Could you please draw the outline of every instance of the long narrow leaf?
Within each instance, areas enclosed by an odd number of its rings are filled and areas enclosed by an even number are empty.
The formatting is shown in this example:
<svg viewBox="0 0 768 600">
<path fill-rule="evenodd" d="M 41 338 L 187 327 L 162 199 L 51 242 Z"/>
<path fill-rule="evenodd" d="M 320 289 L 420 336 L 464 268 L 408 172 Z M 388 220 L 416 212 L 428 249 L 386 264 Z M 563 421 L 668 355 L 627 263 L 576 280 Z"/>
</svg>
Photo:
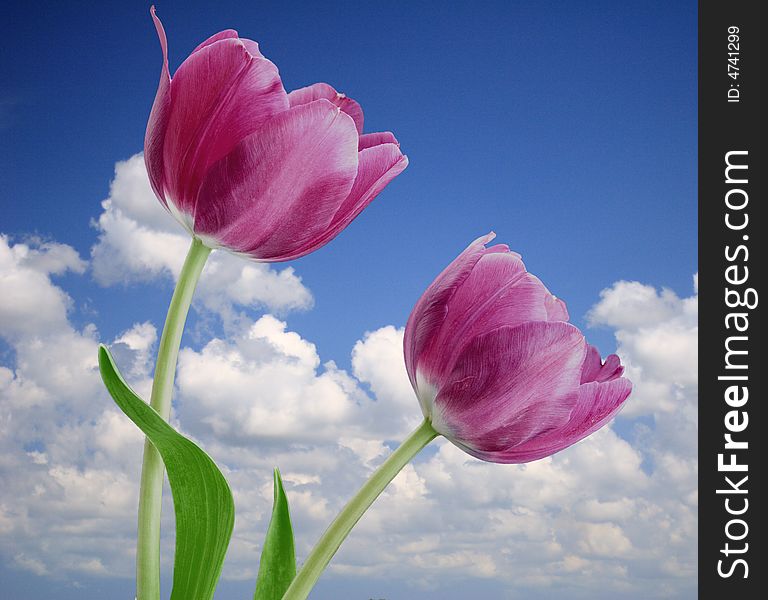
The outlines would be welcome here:
<svg viewBox="0 0 768 600">
<path fill-rule="evenodd" d="M 294 578 L 296 574 L 296 568 L 294 538 L 290 517 L 287 497 L 283 488 L 279 470 L 275 467 L 274 474 L 274 490 L 273 511 L 262 551 L 254 600 L 280 600 Z"/>
<path fill-rule="evenodd" d="M 109 392 L 118 406 L 144 433 L 161 455 L 167 471 L 173 498 L 176 524 L 176 543 L 171 600 L 211 600 L 217 584 L 234 524 L 234 504 L 231 492 L 224 477 L 210 457 L 194 443 L 177 432 L 148 405 L 130 389 L 118 371 L 106 347 L 101 346 L 99 352 L 99 364 L 102 378 Z"/>
</svg>

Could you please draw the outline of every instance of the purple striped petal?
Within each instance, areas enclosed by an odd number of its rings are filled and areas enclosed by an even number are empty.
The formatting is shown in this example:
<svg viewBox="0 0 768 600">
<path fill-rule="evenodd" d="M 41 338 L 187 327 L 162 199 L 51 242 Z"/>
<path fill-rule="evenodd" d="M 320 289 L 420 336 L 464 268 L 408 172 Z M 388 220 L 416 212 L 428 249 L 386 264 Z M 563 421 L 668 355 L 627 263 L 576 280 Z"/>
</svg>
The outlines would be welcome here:
<svg viewBox="0 0 768 600">
<path fill-rule="evenodd" d="M 358 216 L 383 189 L 393 179 L 405 169 L 409 160 L 400 152 L 399 147 L 393 144 L 383 144 L 361 151 L 358 156 L 359 160 L 357 177 L 349 194 L 337 211 L 327 229 L 304 246 L 292 253 L 281 255 L 280 260 L 293 260 L 314 251 L 332 240 Z"/>
<path fill-rule="evenodd" d="M 564 301 L 552 295 L 550 295 L 545 298 L 545 305 L 547 312 L 547 320 L 552 321 L 560 321 L 569 322 L 569 315 L 566 304 Z"/>
<path fill-rule="evenodd" d="M 466 341 L 503 326 L 514 327 L 525 322 L 550 320 L 550 306 L 554 303 L 553 296 L 539 279 L 527 272 L 519 255 L 514 252 L 487 252 L 476 264 L 470 274 L 458 288 L 451 299 L 448 313 L 435 341 L 435 346 L 441 354 L 444 369 L 450 369 Z M 562 314 L 555 311 L 556 317 Z"/>
<path fill-rule="evenodd" d="M 228 29 L 217 33 L 213 35 L 208 38 L 194 49 L 192 53 L 194 53 L 209 45 L 221 40 L 235 38 L 239 37 L 237 31 L 232 29 Z M 260 53 L 251 53 L 257 56 L 261 56 Z"/>
<path fill-rule="evenodd" d="M 434 372 L 440 372 L 441 356 L 434 344 L 447 313 L 447 306 L 449 301 L 483 255 L 489 251 L 484 246 L 496 236 L 492 232 L 475 240 L 451 263 L 442 271 L 417 302 L 409 317 L 404 334 L 404 352 L 406 367 L 411 383 L 418 393 L 417 376 L 417 368 L 426 375 L 434 377 Z"/>
<path fill-rule="evenodd" d="M 566 424 L 578 399 L 579 384 L 586 343 L 577 327 L 561 322 L 529 322 L 513 327 L 503 327 L 474 338 L 465 347 L 446 381 L 440 385 L 432 382 L 438 389 L 431 418 L 436 430 L 472 454 L 481 457 L 523 444 L 537 435 Z"/>
<path fill-rule="evenodd" d="M 225 156 L 243 139 L 257 130 L 274 115 L 288 109 L 288 100 L 275 65 L 263 57 L 252 55 L 244 41 L 237 38 L 224 38 L 204 46 L 189 56 L 179 68 L 171 83 L 171 106 L 164 143 L 164 169 L 166 189 L 180 212 L 192 215 L 200 184 L 209 167 Z"/>
<path fill-rule="evenodd" d="M 606 382 L 620 377 L 624 373 L 624 368 L 621 364 L 619 357 L 614 354 L 608 356 L 604 362 L 602 361 L 598 350 L 594 346 L 588 345 L 587 351 L 582 369 L 581 383 L 596 382 Z"/>
<path fill-rule="evenodd" d="M 631 392 L 632 384 L 624 377 L 601 383 L 593 382 L 580 386 L 577 401 L 566 424 L 528 442 L 515 447 L 511 447 L 484 459 L 502 463 L 520 463 L 533 461 L 556 453 L 578 442 L 605 425 L 616 415 Z"/>
<path fill-rule="evenodd" d="M 308 103 L 320 99 L 325 99 L 331 102 L 353 118 L 357 129 L 358 133 L 362 135 L 364 119 L 362 108 L 357 102 L 343 94 L 338 92 L 331 86 L 325 83 L 318 83 L 292 91 L 288 95 L 291 107 Z"/>
<path fill-rule="evenodd" d="M 158 199 L 168 208 L 168 202 L 165 196 L 163 147 L 167 127 L 171 101 L 170 90 L 170 77 L 168 60 L 167 39 L 162 23 L 156 15 L 154 5 L 150 11 L 158 35 L 163 55 L 163 63 L 158 87 L 146 129 L 144 145 L 144 159 L 150 183 L 153 190 Z"/>
<path fill-rule="evenodd" d="M 374 133 L 364 134 L 360 136 L 358 149 L 361 151 L 365 149 L 383 144 L 395 144 L 399 147 L 399 143 L 392 132 L 378 132 Z"/>
<path fill-rule="evenodd" d="M 207 243 L 226 247 L 264 261 L 281 260 L 310 244 L 327 230 L 336 213 L 352 189 L 358 166 L 357 135 L 353 120 L 325 99 L 297 106 L 274 117 L 257 132 L 244 140 L 228 155 L 213 166 L 206 175 L 198 196 L 195 214 L 195 231 Z"/>
<path fill-rule="evenodd" d="M 623 376 L 602 382 L 591 382 L 580 386 L 578 402 L 573 411 L 566 426 L 558 432 L 570 445 L 594 432 L 605 424 L 616 415 L 631 392 L 632 388 L 631 382 Z"/>
<path fill-rule="evenodd" d="M 237 31 L 232 29 L 227 29 L 215 34 L 197 46 L 193 51 L 193 53 L 197 52 L 202 49 L 215 43 L 223 40 L 232 39 L 238 39 L 243 45 L 251 56 L 260 58 L 264 58 L 264 57 L 260 50 L 257 42 L 246 38 L 239 38 Z"/>
</svg>

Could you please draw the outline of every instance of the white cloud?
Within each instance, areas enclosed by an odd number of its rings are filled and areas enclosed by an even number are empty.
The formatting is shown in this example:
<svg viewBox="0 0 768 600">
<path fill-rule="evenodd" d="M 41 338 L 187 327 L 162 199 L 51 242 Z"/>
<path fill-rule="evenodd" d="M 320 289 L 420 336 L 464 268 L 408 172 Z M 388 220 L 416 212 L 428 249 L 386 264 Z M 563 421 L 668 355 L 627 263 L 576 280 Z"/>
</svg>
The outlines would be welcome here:
<svg viewBox="0 0 768 600">
<path fill-rule="evenodd" d="M 13 249 L 19 263 L 25 267 L 37 272 L 52 275 L 60 275 L 68 271 L 81 274 L 85 271 L 87 264 L 80 257 L 76 250 L 70 246 L 58 243 L 48 242 L 33 238 L 28 244 L 16 244 Z"/>
<path fill-rule="evenodd" d="M 111 345 L 111 351 L 116 361 L 123 366 L 122 371 L 123 376 L 133 379 L 151 376 L 150 369 L 153 358 L 152 352 L 158 337 L 156 328 L 149 321 L 135 325 L 116 338 Z"/>
<path fill-rule="evenodd" d="M 627 375 L 636 385 L 631 399 L 623 410 L 623 416 L 633 416 L 686 411 L 696 407 L 696 393 L 698 378 L 698 289 L 696 276 L 694 280 L 695 295 L 682 299 L 670 290 L 658 291 L 651 286 L 633 282 L 620 281 L 600 293 L 600 300 L 588 314 L 592 324 L 615 328 L 618 347 L 617 351 L 627 366 Z"/>
<path fill-rule="evenodd" d="M 68 270 L 78 273 L 84 272 L 85 265 L 73 248 L 62 244 L 42 243 L 34 240 L 29 243 L 19 243 L 12 245 L 7 236 L 0 236 L 0 316 L 0 336 L 7 338 L 42 334 L 66 327 L 66 316 L 71 304 L 71 298 L 61 289 L 51 284 L 50 275 L 61 275 Z"/>
<path fill-rule="evenodd" d="M 378 400 L 390 403 L 402 412 L 412 412 L 414 396 L 405 367 L 402 349 L 403 345 L 404 328 L 396 328 L 392 326 L 385 326 L 373 332 L 366 332 L 362 340 L 357 341 L 352 352 L 352 364 L 354 375 L 361 381 L 368 383 L 373 394 Z M 411 429 L 418 423 L 410 421 Z"/>
<path fill-rule="evenodd" d="M 135 459 L 130 456 L 140 451 L 142 439 L 138 432 L 120 416 L 104 391 L 97 372 L 98 335 L 93 324 L 76 331 L 66 316 L 72 302 L 70 296 L 51 281 L 50 275 L 71 271 L 83 274 L 86 265 L 70 247 L 59 244 L 10 244 L 4 236 L 0 241 L 0 280 L 15 283 L 15 312 L 3 311 L 3 318 L 17 317 L 18 323 L 4 321 L 1 332 L 13 351 L 12 363 L 0 369 L 0 550 L 15 567 L 40 575 L 49 574 L 60 577 L 66 571 L 108 574 L 113 566 L 120 573 L 119 550 L 103 551 L 103 531 L 111 532 L 115 539 L 128 538 L 133 528 L 121 523 L 126 510 L 132 510 L 135 494 Z M 129 373 L 146 375 L 147 347 L 155 332 L 145 323 L 125 332 L 119 339 L 130 351 L 124 354 Z"/>
<path fill-rule="evenodd" d="M 680 313 L 680 300 L 672 290 L 664 289 L 660 292 L 651 286 L 632 281 L 618 281 L 610 288 L 603 290 L 600 294 L 600 301 L 590 311 L 588 317 L 591 323 L 606 325 L 616 329 L 634 329 L 646 325 L 650 322 L 662 322 Z"/>
<path fill-rule="evenodd" d="M 45 565 L 37 559 L 28 557 L 21 553 L 14 555 L 13 560 L 14 564 L 23 569 L 31 572 L 38 576 L 47 575 L 49 572 Z"/>
<path fill-rule="evenodd" d="M 286 324 L 267 314 L 229 342 L 214 338 L 199 352 L 186 347 L 179 356 L 178 386 L 185 401 L 185 414 L 193 412 L 191 421 L 197 428 L 205 427 L 221 439 L 228 439 L 248 445 L 267 440 L 304 440 L 310 442 L 336 439 L 339 429 L 351 421 L 360 395 L 349 389 L 348 377 L 329 363 L 319 373 L 320 360 L 314 345 L 301 338 L 297 333 L 286 331 Z"/>
<path fill-rule="evenodd" d="M 332 563 L 329 580 L 361 581 L 382 578 L 416 588 L 412 596 L 437 597 L 455 583 L 475 579 L 498 582 L 512 597 L 605 598 L 687 597 L 695 591 L 696 487 L 695 406 L 696 296 L 684 298 L 637 283 L 619 282 L 604 292 L 591 313 L 593 323 L 612 328 L 635 389 L 621 417 L 622 428 L 606 428 L 562 453 L 527 465 L 495 465 L 475 460 L 444 440 L 438 441 L 395 479 L 354 531 Z M 364 334 L 351 350 L 352 373 L 339 368 L 285 322 L 269 314 L 256 319 L 244 315 L 240 332 L 225 339 L 209 336 L 200 347 L 181 349 L 174 423 L 201 443 L 220 465 L 231 483 L 238 511 L 234 535 L 224 572 L 226 578 L 253 580 L 271 506 L 271 468 L 281 467 L 296 529 L 299 556 L 303 558 L 333 516 L 400 439 L 420 420 L 420 411 L 405 374 L 402 356 L 402 328 L 389 326 Z M 4 337 L 12 349 L 0 371 L 0 552 L 8 564 L 38 575 L 81 580 L 90 576 L 129 576 L 133 570 L 136 501 L 142 438 L 134 426 L 114 407 L 101 386 L 96 368 L 98 333 L 93 325 L 77 330 L 67 318 L 73 300 L 50 278 L 67 270 L 82 274 L 85 264 L 64 245 L 31 243 L 12 245 L 3 237 L 0 246 L 0 277 L 22 282 L 15 305 L 1 309 Z M 132 222 L 152 234 L 132 239 L 148 263 L 125 267 L 133 277 L 170 273 L 170 258 L 152 267 L 149 250 L 163 235 L 178 236 L 166 222 L 135 200 L 134 180 L 117 175 L 111 197 Z M 148 397 L 158 329 L 146 323 L 127 323 L 110 344 L 122 370 L 139 392 Z M 166 496 L 164 566 L 170 568 L 172 511 Z M 105 224 L 93 255 L 111 249 L 113 227 Z M 227 308 L 253 304 L 229 294 Z M 27 322 L 14 325 L 14 311 L 23 311 Z M 108 205 L 101 220 L 121 215 Z"/>
<path fill-rule="evenodd" d="M 296 333 L 287 330 L 287 324 L 269 314 L 250 324 L 241 322 L 241 331 L 226 340 L 213 338 L 199 351 L 187 348 L 180 353 L 177 381 L 183 401 L 183 412 L 195 434 L 214 433 L 217 438 L 244 445 L 290 443 L 299 440 L 303 443 L 339 443 L 367 462 L 387 452 L 382 440 L 400 440 L 422 420 L 414 400 L 402 358 L 403 329 L 389 326 L 367 334 L 356 343 L 352 353 L 353 377 L 338 368 L 332 360 L 322 364 L 315 346 Z M 372 395 L 362 388 L 361 383 L 368 384 Z"/>
<path fill-rule="evenodd" d="M 376 401 L 370 409 L 372 420 L 381 439 L 401 440 L 421 422 L 422 417 L 407 375 L 402 351 L 404 331 L 403 327 L 386 326 L 372 332 L 366 332 L 361 340 L 356 342 L 352 351 L 352 367 L 354 376 L 361 382 L 367 385 Z"/>
<path fill-rule="evenodd" d="M 151 190 L 141 153 L 118 163 L 115 167 L 115 176 L 110 186 L 110 196 L 102 202 L 103 211 L 94 224 L 99 233 L 99 241 L 92 249 L 92 265 L 94 277 L 102 286 L 149 281 L 160 278 L 170 279 L 177 277 L 190 243 L 189 236 L 164 209 Z M 232 318 L 237 307 L 263 307 L 279 313 L 310 308 L 313 302 L 311 294 L 291 266 L 279 270 L 266 264 L 251 262 L 223 251 L 213 251 L 202 275 L 196 299 L 209 309 L 221 313 L 224 318 Z"/>
</svg>

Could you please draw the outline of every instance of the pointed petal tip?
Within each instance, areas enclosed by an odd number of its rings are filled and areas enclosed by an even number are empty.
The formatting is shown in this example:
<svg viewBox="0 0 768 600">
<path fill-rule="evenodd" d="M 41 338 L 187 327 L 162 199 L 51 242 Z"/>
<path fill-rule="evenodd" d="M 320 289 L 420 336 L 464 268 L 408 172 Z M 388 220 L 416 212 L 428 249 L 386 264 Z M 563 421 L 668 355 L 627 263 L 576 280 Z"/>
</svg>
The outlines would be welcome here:
<svg viewBox="0 0 768 600">
<path fill-rule="evenodd" d="M 475 245 L 484 246 L 486 245 L 496 237 L 496 233 L 494 231 L 490 231 L 490 232 L 484 235 L 479 237 L 472 242 L 469 246 L 477 246 Z"/>
<path fill-rule="evenodd" d="M 521 261 L 522 261 L 522 256 L 521 254 L 510 249 L 509 245 L 504 243 L 500 243 L 489 246 L 487 245 L 497 237 L 496 231 L 491 230 L 488 234 L 477 239 L 472 244 L 472 246 L 477 245 L 486 246 L 484 249 L 485 254 L 507 254 Z M 523 267 L 525 269 L 524 264 Z"/>
<path fill-rule="evenodd" d="M 391 144 L 395 145 L 399 148 L 400 144 L 392 132 L 386 131 L 384 132 L 378 132 L 363 134 L 359 135 L 359 150 L 361 151 L 368 148 L 384 144 Z"/>
<path fill-rule="evenodd" d="M 198 45 L 190 54 L 194 54 L 211 45 L 221 41 L 234 39 L 239 41 L 241 46 L 245 47 L 246 51 L 253 56 L 262 56 L 258 51 L 258 46 L 256 43 L 249 40 L 242 40 L 239 36 L 237 31 L 233 29 L 225 29 L 209 37 Z M 242 42 L 246 41 L 250 42 L 251 49 Z M 252 49 L 256 52 L 251 52 Z"/>
<path fill-rule="evenodd" d="M 363 131 L 364 117 L 362 109 L 358 102 L 344 94 L 339 92 L 331 85 L 323 82 L 319 82 L 308 86 L 294 90 L 288 94 L 291 106 L 308 103 L 323 98 L 331 102 L 335 105 L 342 111 L 352 117 L 359 135 L 363 135 Z"/>
<path fill-rule="evenodd" d="M 165 31 L 161 21 L 156 14 L 155 6 L 153 4 L 150 9 L 150 13 L 160 42 L 164 57 L 164 61 L 167 65 L 168 60 L 167 45 L 167 39 Z"/>
</svg>

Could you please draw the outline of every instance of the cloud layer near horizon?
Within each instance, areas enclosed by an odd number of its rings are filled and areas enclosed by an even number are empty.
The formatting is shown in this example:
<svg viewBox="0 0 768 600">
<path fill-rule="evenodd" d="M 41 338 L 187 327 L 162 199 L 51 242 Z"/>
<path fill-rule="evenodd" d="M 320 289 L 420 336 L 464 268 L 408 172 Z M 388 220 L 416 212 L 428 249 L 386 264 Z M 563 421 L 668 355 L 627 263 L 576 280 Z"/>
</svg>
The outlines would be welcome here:
<svg viewBox="0 0 768 600">
<path fill-rule="evenodd" d="M 512 597 L 589 598 L 679 597 L 694 594 L 697 522 L 696 404 L 697 289 L 688 298 L 638 282 L 620 281 L 600 293 L 588 317 L 591 325 L 611 329 L 636 390 L 615 425 L 550 458 L 519 466 L 484 464 L 441 440 L 400 474 L 362 521 L 332 563 L 330 578 L 384 577 L 426 589 L 441 589 L 456 581 L 476 578 L 502 582 Z M 153 198 L 139 155 L 117 164 L 111 191 L 95 224 L 98 237 L 87 260 L 66 244 L 0 237 L 0 316 L 0 332 L 9 349 L 0 368 L 0 553 L 6 564 L 42 576 L 79 580 L 91 576 L 131 577 L 138 474 L 142 437 L 103 392 L 96 368 L 96 344 L 108 342 L 128 380 L 147 398 L 160 323 L 127 323 L 114 339 L 103 339 L 94 325 L 74 326 L 75 302 L 56 276 L 93 277 L 100 285 L 139 285 L 175 275 L 186 251 L 187 238 Z M 180 353 L 175 425 L 203 445 L 227 474 L 239 510 L 224 577 L 253 580 L 271 506 L 271 468 L 281 466 L 297 531 L 298 554 L 302 558 L 351 493 L 421 418 L 403 366 L 401 323 L 363 333 L 351 349 L 351 370 L 341 369 L 290 325 L 290 311 L 310 309 L 313 297 L 292 268 L 275 269 L 217 252 L 203 274 L 197 307 L 220 318 L 228 335 L 213 332 Z M 164 557 L 171 562 L 171 518 L 165 520 Z"/>
</svg>

